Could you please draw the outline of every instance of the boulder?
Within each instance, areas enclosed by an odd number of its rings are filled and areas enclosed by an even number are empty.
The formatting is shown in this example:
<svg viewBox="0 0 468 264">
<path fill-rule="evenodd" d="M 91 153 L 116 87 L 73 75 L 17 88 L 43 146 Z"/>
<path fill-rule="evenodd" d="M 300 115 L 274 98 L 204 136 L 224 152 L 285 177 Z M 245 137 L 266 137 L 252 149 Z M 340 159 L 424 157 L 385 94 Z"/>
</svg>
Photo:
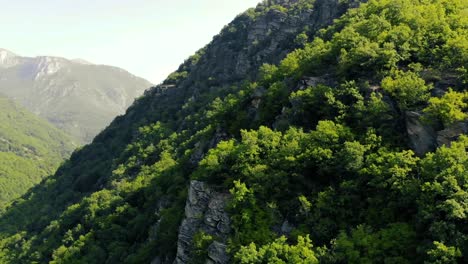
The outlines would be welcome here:
<svg viewBox="0 0 468 264">
<path fill-rule="evenodd" d="M 451 142 L 457 140 L 460 136 L 460 135 L 468 133 L 468 123 L 466 122 L 461 122 L 453 125 L 445 129 L 438 132 L 437 135 L 437 144 L 439 147 L 444 145 L 448 147 L 451 145 Z"/>
<path fill-rule="evenodd" d="M 208 248 L 208 258 L 207 263 L 220 264 L 229 263 L 229 256 L 226 254 L 227 248 L 226 244 L 216 241 L 214 241 Z"/>
<path fill-rule="evenodd" d="M 290 235 L 292 231 L 293 231 L 295 227 L 294 226 L 290 224 L 288 220 L 285 220 L 282 225 L 281 228 L 281 234 L 286 235 Z"/>
<path fill-rule="evenodd" d="M 436 134 L 434 130 L 430 125 L 424 124 L 421 120 L 421 113 L 413 111 L 407 111 L 405 117 L 406 115 L 406 128 L 408 136 L 410 142 L 410 146 L 413 150 L 418 156 L 422 156 L 428 152 L 435 150 L 437 145 L 436 140 Z"/>
</svg>

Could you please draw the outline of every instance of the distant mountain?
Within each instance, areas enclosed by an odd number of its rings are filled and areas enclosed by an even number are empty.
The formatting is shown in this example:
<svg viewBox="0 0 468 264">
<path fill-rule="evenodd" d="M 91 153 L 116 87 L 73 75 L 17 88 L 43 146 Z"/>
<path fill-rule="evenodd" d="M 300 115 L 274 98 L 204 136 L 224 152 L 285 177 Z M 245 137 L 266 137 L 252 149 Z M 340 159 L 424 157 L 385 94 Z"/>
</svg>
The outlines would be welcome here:
<svg viewBox="0 0 468 264">
<path fill-rule="evenodd" d="M 4 49 L 0 49 L 0 92 L 15 100 L 32 112 L 46 119 L 53 124 L 85 143 L 89 142 L 116 116 L 124 113 L 127 107 L 132 103 L 134 99 L 142 94 L 145 89 L 151 87 L 151 82 L 135 76 L 120 68 L 102 65 L 96 65 L 81 59 L 70 60 L 58 57 L 22 57 Z"/>
<path fill-rule="evenodd" d="M 39 182 L 43 177 L 53 173 L 60 163 L 67 158 L 76 145 L 70 137 L 44 120 L 38 117 L 24 109 L 0 94 L 0 207 L 7 202 L 21 195 L 28 189 Z"/>
</svg>

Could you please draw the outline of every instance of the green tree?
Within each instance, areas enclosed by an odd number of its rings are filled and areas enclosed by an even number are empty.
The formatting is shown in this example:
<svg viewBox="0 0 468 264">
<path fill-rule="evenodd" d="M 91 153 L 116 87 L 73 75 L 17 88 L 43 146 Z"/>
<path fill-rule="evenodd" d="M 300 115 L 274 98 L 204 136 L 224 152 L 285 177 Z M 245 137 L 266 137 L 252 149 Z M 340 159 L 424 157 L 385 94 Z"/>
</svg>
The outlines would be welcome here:
<svg viewBox="0 0 468 264">
<path fill-rule="evenodd" d="M 401 109 L 404 110 L 415 106 L 425 101 L 429 98 L 429 92 L 433 87 L 430 85 L 426 85 L 425 81 L 419 77 L 416 73 L 409 71 L 403 71 L 397 70 L 390 76 L 383 79 L 381 84 L 382 88 L 396 99 Z"/>
<path fill-rule="evenodd" d="M 247 264 L 248 263 L 264 263 L 285 264 L 289 263 L 308 264 L 312 264 L 319 263 L 313 250 L 312 242 L 308 236 L 304 237 L 299 236 L 297 239 L 297 245 L 288 245 L 286 237 L 283 236 L 272 242 L 258 248 L 255 243 L 252 243 L 248 246 L 243 247 L 234 255 L 235 263 Z"/>
<path fill-rule="evenodd" d="M 352 230 L 350 236 L 346 232 L 342 232 L 337 239 L 333 249 L 338 260 L 351 264 L 380 263 L 412 263 L 415 250 L 414 242 L 416 237 L 416 234 L 412 227 L 405 223 L 396 223 L 375 232 L 368 226 L 364 225 L 360 225 L 356 228 Z"/>
<path fill-rule="evenodd" d="M 468 109 L 468 92 L 457 92 L 450 89 L 441 97 L 433 97 L 429 99 L 429 105 L 423 110 L 427 115 L 426 119 L 430 122 L 434 120 L 434 119 L 442 121 L 445 127 L 447 127 L 456 122 L 465 120 L 468 116 L 466 112 Z"/>
<path fill-rule="evenodd" d="M 433 247 L 432 249 L 428 251 L 429 259 L 430 260 L 425 263 L 436 264 L 454 264 L 459 263 L 458 261 L 462 255 L 459 249 L 458 249 L 454 247 L 447 246 L 442 243 L 436 241 L 433 243 Z"/>
</svg>

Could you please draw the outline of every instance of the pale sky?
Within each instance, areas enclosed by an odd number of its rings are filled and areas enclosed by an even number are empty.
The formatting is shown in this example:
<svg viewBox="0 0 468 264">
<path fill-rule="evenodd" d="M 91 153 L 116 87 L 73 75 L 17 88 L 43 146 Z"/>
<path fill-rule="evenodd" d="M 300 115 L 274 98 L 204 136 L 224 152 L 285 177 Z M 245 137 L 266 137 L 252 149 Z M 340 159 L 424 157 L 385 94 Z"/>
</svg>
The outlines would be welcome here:
<svg viewBox="0 0 468 264">
<path fill-rule="evenodd" d="M 71 59 L 80 58 L 98 64 L 105 64 L 121 67 L 156 84 L 164 80 L 167 75 L 175 70 L 189 56 L 210 42 L 215 35 L 238 14 L 258 4 L 261 0 L 13 0 L 0 0 L 0 48 L 7 49 L 19 55 L 32 57 L 42 55 L 57 56 Z"/>
</svg>

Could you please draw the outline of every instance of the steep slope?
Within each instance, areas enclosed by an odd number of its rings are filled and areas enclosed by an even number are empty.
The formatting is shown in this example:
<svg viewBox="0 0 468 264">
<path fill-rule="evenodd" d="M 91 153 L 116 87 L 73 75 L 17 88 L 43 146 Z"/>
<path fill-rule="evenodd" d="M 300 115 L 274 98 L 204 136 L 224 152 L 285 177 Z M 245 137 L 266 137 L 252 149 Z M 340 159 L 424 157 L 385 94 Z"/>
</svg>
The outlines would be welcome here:
<svg viewBox="0 0 468 264">
<path fill-rule="evenodd" d="M 121 69 L 109 66 L 91 64 L 81 60 L 71 60 L 55 57 L 38 57 L 34 58 L 22 57 L 5 50 L 0 49 L 0 92 L 15 100 L 32 112 L 46 119 L 57 127 L 65 131 L 85 143 L 90 142 L 97 133 L 110 123 L 115 116 L 124 113 L 127 107 L 151 85 L 148 81 L 137 77 Z"/>
<path fill-rule="evenodd" d="M 76 146 L 71 139 L 71 137 L 17 105 L 5 97 L 0 96 L 0 207 L 11 200 L 20 196 L 46 176 L 54 173 L 59 164 L 66 158 L 68 158 L 72 151 Z"/>
<path fill-rule="evenodd" d="M 189 59 L 161 85 L 149 90 L 90 144 L 74 154 L 57 173 L 9 208 L 0 218 L 0 260 L 7 263 L 35 262 L 70 263 L 316 263 L 462 263 L 467 260 L 467 138 L 461 134 L 466 131 L 467 106 L 466 83 L 468 23 L 466 1 L 376 0 L 360 5 L 353 1 L 324 0 L 282 1 L 267 1 L 239 16 L 203 49 Z M 429 145 L 416 156 L 410 148 L 424 134 Z"/>
</svg>

